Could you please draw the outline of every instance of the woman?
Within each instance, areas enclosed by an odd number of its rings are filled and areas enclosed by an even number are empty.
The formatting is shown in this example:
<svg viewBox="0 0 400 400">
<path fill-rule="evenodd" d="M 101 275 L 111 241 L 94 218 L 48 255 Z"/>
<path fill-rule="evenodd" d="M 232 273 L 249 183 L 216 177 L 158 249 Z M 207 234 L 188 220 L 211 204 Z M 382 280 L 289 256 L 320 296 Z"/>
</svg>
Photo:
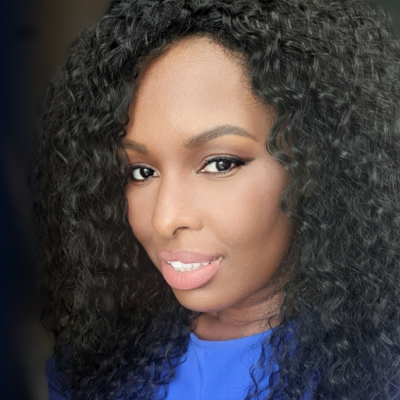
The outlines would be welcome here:
<svg viewBox="0 0 400 400">
<path fill-rule="evenodd" d="M 327 399 L 394 399 L 400 397 L 399 204 L 399 46 L 384 12 L 362 1 L 294 0 L 248 1 L 173 0 L 155 1 L 115 1 L 101 21 L 85 30 L 71 48 L 65 66 L 51 84 L 46 97 L 33 180 L 43 274 L 41 292 L 46 302 L 42 320 L 55 337 L 54 355 L 47 367 L 51 399 Z"/>
</svg>

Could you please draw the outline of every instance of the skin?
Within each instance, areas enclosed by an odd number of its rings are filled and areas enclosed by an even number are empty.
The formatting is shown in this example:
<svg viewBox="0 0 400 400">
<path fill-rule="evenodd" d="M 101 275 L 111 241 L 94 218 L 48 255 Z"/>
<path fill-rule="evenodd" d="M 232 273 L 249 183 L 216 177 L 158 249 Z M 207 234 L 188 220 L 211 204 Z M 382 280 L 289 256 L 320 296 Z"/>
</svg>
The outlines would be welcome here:
<svg viewBox="0 0 400 400">
<path fill-rule="evenodd" d="M 181 40 L 170 47 L 162 54 L 149 62 L 139 75 L 138 87 L 129 110 L 130 118 L 126 138 L 146 146 L 150 154 L 144 155 L 126 148 L 129 164 L 145 164 L 151 175 L 145 182 L 128 182 L 125 193 L 129 204 L 128 218 L 134 234 L 143 246 L 157 269 L 161 272 L 161 260 L 156 253 L 161 249 L 176 249 L 222 255 L 223 259 L 217 272 L 209 282 L 200 288 L 189 290 L 172 289 L 177 299 L 185 308 L 202 312 L 197 319 L 195 332 L 198 337 L 205 340 L 227 340 L 251 335 L 268 329 L 260 325 L 267 313 L 278 310 L 282 300 L 282 293 L 266 298 L 271 291 L 270 282 L 287 255 L 293 231 L 292 223 L 279 207 L 282 192 L 289 182 L 289 176 L 282 166 L 267 153 L 264 144 L 274 121 L 275 113 L 256 99 L 248 86 L 248 78 L 240 64 L 223 48 L 206 38 L 190 37 Z M 239 126 L 255 136 L 256 140 L 231 134 L 219 137 L 203 144 L 197 148 L 185 149 L 184 142 L 204 130 L 226 124 Z M 218 155 L 234 156 L 247 161 L 245 165 L 235 168 L 235 164 L 227 163 L 218 169 L 217 161 L 205 166 L 205 160 Z M 144 179 L 146 171 L 137 168 L 134 177 Z M 225 175 L 209 175 L 224 170 L 231 170 Z M 272 326 L 279 324 L 278 318 Z"/>
</svg>

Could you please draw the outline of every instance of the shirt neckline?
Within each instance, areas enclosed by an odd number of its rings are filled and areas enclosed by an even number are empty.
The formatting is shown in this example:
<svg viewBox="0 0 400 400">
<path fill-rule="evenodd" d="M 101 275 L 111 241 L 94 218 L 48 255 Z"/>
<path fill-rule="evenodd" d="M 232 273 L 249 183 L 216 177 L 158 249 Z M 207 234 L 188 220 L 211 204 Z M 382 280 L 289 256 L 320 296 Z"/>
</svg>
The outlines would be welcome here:
<svg viewBox="0 0 400 400">
<path fill-rule="evenodd" d="M 271 335 L 274 328 L 268 330 L 249 336 L 234 339 L 217 341 L 213 341 L 201 339 L 193 332 L 190 333 L 190 339 L 196 346 L 204 348 L 215 349 L 221 349 L 243 347 L 248 346 L 257 342 L 258 341 Z"/>
</svg>

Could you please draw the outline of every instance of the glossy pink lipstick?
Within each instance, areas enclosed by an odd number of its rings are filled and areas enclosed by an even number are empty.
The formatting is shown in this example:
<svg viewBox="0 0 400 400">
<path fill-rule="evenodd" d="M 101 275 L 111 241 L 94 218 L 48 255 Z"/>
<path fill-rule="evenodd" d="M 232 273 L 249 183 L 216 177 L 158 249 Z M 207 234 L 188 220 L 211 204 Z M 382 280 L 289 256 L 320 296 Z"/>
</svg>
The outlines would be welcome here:
<svg viewBox="0 0 400 400">
<path fill-rule="evenodd" d="M 174 253 L 163 251 L 158 253 L 162 261 L 162 273 L 164 278 L 171 287 L 181 290 L 189 290 L 201 287 L 207 283 L 215 274 L 222 260 L 222 256 L 208 255 L 203 255 L 186 252 L 176 252 Z M 186 272 L 182 272 L 175 270 L 172 266 L 167 263 L 167 261 L 180 261 L 186 263 L 207 262 L 216 257 L 218 257 L 216 260 L 195 270 Z"/>
</svg>

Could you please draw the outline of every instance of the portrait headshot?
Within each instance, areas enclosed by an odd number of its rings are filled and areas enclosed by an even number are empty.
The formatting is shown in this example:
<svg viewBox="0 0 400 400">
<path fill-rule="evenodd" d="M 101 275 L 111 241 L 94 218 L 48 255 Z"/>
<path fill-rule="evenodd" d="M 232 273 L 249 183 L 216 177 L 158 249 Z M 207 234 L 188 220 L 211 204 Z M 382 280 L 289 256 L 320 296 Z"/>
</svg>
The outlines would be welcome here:
<svg viewBox="0 0 400 400">
<path fill-rule="evenodd" d="M 31 184 L 40 269 L 38 292 L 43 300 L 42 325 L 55 341 L 45 372 L 51 400 L 400 400 L 400 45 L 388 14 L 370 0 L 114 0 L 100 20 L 87 26 L 70 46 L 64 64 L 54 73 L 41 104 L 40 123 L 36 132 Z"/>
</svg>

